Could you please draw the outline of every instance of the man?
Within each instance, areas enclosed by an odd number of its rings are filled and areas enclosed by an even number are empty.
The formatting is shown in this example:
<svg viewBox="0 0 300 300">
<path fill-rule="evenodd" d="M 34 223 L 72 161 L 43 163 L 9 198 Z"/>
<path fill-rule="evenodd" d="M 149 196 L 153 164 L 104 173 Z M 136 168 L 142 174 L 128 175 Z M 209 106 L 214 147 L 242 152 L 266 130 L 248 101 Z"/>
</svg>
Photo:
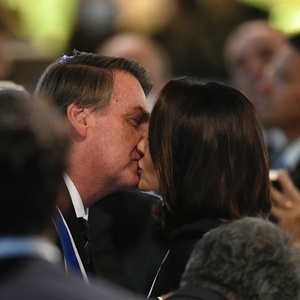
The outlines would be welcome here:
<svg viewBox="0 0 300 300">
<path fill-rule="evenodd" d="M 263 82 L 262 87 L 265 97 L 268 101 L 268 109 L 265 114 L 265 122 L 271 126 L 276 126 L 282 129 L 286 136 L 288 142 L 282 153 L 278 156 L 273 165 L 274 168 L 286 168 L 289 172 L 296 185 L 300 188 L 300 100 L 300 35 L 296 34 L 288 38 L 287 44 L 283 45 L 266 70 L 266 76 Z"/>
<path fill-rule="evenodd" d="M 113 300 L 122 299 L 133 300 L 135 296 L 103 281 L 96 282 L 99 286 L 88 286 L 80 279 L 66 274 L 60 264 L 61 256 L 59 251 L 52 242 L 51 219 L 55 206 L 55 198 L 65 165 L 70 143 L 68 133 L 62 120 L 57 117 L 49 106 L 44 103 L 31 101 L 26 93 L 14 92 L 10 86 L 8 90 L 0 89 L 0 102 L 1 106 L 0 115 L 0 179 L 1 202 L 0 219 L 0 299 L 5 300 L 21 299 L 25 300 L 38 299 L 79 299 L 109 299 Z"/>
<path fill-rule="evenodd" d="M 190 299 L 207 300 L 244 299 L 242 300 L 267 299 L 299 300 L 300 281 L 299 256 L 298 250 L 294 248 L 288 235 L 284 234 L 275 224 L 263 219 L 251 217 L 247 217 L 229 223 L 210 231 L 197 243 L 191 256 L 181 280 L 181 287 L 170 299 L 185 300 Z"/>
<path fill-rule="evenodd" d="M 57 204 L 67 225 L 75 244 L 74 251 L 78 253 L 80 258 L 79 263 L 82 274 L 86 277 L 85 273 L 94 272 L 93 255 L 83 247 L 89 244 L 89 238 L 85 240 L 81 239 L 80 226 L 77 218 L 88 218 L 88 208 L 100 199 L 112 193 L 135 189 L 138 183 L 137 162 L 141 157 L 136 147 L 138 142 L 147 135 L 148 130 L 149 112 L 147 105 L 146 98 L 152 87 L 148 74 L 144 68 L 135 61 L 122 58 L 108 57 L 85 53 L 75 52 L 73 56 L 64 56 L 48 67 L 42 75 L 37 85 L 36 94 L 55 104 L 64 116 L 71 129 L 72 145 L 68 160 L 69 164 L 64 179 L 66 184 L 62 187 Z"/>
<path fill-rule="evenodd" d="M 265 98 L 261 93 L 261 83 L 266 65 L 271 61 L 285 41 L 285 37 L 283 33 L 272 27 L 264 20 L 250 20 L 242 23 L 234 29 L 228 37 L 225 44 L 224 51 L 225 61 L 232 85 L 248 97 L 253 103 L 259 115 L 260 120 L 263 127 L 265 141 L 269 152 L 271 164 L 276 155 L 281 151 L 285 144 L 286 140 L 285 136 L 280 130 L 269 125 L 264 118 L 269 108 L 268 103 Z"/>
</svg>

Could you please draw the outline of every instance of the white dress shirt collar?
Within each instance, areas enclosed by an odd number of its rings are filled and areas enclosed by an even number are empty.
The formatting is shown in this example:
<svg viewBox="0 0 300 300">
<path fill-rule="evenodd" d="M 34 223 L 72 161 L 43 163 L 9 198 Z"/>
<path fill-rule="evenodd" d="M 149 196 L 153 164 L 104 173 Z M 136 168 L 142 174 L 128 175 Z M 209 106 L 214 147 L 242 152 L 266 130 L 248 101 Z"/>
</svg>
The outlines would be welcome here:
<svg viewBox="0 0 300 300">
<path fill-rule="evenodd" d="M 71 198 L 73 205 L 77 218 L 84 217 L 87 221 L 88 217 L 88 209 L 85 209 L 80 195 L 77 189 L 69 176 L 68 176 L 65 172 L 63 177 Z"/>
</svg>

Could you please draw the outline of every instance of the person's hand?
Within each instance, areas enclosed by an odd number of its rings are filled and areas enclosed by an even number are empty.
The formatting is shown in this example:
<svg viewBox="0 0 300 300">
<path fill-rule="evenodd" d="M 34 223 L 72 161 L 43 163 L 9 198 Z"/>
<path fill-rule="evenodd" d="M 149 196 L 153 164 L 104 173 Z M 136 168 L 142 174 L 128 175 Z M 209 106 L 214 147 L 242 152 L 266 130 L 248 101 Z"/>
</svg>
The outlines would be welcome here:
<svg viewBox="0 0 300 300">
<path fill-rule="evenodd" d="M 285 170 L 280 170 L 278 177 L 278 181 L 282 189 L 282 193 L 275 188 L 271 186 L 271 194 L 275 202 L 272 208 L 272 213 L 278 220 L 278 224 L 282 229 L 291 234 L 293 241 L 296 246 L 300 246 L 300 192 L 294 184 L 287 171 Z"/>
<path fill-rule="evenodd" d="M 172 296 L 174 293 L 175 292 L 170 292 L 170 293 L 162 295 L 163 296 L 158 297 L 159 300 L 165 300 Z"/>
</svg>

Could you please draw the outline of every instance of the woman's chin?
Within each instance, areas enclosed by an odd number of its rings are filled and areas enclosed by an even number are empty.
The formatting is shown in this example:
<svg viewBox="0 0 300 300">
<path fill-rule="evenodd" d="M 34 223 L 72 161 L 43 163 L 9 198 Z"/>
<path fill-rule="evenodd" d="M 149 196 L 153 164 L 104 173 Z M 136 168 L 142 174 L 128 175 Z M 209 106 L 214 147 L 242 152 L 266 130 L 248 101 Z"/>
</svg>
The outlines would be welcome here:
<svg viewBox="0 0 300 300">
<path fill-rule="evenodd" d="M 143 181 L 144 180 L 140 180 L 138 185 L 138 189 L 142 191 L 151 191 L 151 188 L 150 190 L 149 186 L 146 185 Z"/>
</svg>

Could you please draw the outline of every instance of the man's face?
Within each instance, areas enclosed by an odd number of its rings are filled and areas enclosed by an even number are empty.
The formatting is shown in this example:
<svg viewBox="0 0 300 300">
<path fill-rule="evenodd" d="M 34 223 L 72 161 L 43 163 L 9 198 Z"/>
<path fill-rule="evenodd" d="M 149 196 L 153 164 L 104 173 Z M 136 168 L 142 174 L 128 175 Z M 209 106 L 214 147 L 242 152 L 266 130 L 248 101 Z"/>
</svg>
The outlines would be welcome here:
<svg viewBox="0 0 300 300">
<path fill-rule="evenodd" d="M 300 52 L 288 45 L 283 47 L 267 69 L 267 79 L 270 85 L 269 88 L 264 89 L 267 97 L 268 97 L 268 109 L 266 112 L 266 120 L 270 126 L 271 125 L 280 127 L 285 131 L 289 138 L 293 138 L 293 130 L 300 128 Z"/>
<path fill-rule="evenodd" d="M 90 146 L 90 150 L 87 154 L 92 159 L 90 167 L 93 171 L 93 174 L 106 189 L 106 194 L 119 191 L 132 190 L 137 187 L 139 181 L 138 172 L 138 160 L 142 157 L 137 149 L 137 145 L 141 139 L 148 135 L 148 127 L 150 114 L 148 109 L 145 95 L 140 84 L 137 79 L 128 73 L 116 71 L 114 88 L 110 105 L 105 110 L 105 112 L 97 111 L 92 113 L 92 121 L 88 137 Z"/>
</svg>

